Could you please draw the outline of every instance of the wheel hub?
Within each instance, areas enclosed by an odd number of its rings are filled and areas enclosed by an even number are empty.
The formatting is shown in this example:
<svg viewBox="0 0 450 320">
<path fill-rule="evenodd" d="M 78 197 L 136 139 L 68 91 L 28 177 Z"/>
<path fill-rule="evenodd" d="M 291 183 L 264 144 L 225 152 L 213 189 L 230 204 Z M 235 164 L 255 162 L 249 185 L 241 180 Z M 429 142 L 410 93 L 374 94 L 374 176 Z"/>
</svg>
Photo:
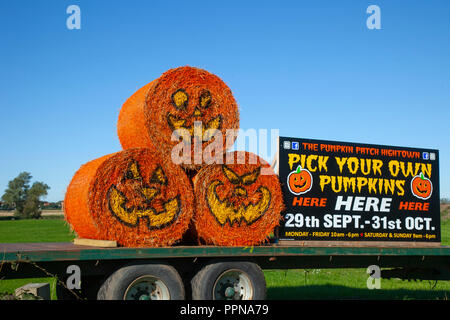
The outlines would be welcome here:
<svg viewBox="0 0 450 320">
<path fill-rule="evenodd" d="M 244 300 L 251 299 L 253 295 L 253 288 L 250 280 L 247 274 L 240 270 L 228 270 L 221 274 L 216 281 L 214 285 L 213 291 L 213 295 L 215 300 Z"/>
<path fill-rule="evenodd" d="M 128 287 L 124 295 L 124 300 L 166 300 L 170 299 L 169 291 L 167 287 L 160 279 L 150 276 L 143 276 L 133 281 Z"/>
</svg>

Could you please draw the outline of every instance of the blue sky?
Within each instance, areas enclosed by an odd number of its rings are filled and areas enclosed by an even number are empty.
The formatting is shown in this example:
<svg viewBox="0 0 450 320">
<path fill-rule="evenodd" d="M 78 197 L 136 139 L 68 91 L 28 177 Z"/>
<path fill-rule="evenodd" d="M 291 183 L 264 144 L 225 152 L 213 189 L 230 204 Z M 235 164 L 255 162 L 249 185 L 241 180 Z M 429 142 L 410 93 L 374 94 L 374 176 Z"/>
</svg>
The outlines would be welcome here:
<svg viewBox="0 0 450 320">
<path fill-rule="evenodd" d="M 441 197 L 450 197 L 450 1 L 169 1 L 62 1 L 51 0 L 41 1 L 1 0 L 0 5 L 0 148 L 0 193 L 9 181 L 23 171 L 31 172 L 35 180 L 46 182 L 51 188 L 46 199 L 50 201 L 62 200 L 67 186 L 74 173 L 83 163 L 121 149 L 116 133 L 117 118 L 121 105 L 132 93 L 170 68 L 187 65 L 203 68 L 221 77 L 231 88 L 240 107 L 241 129 L 277 129 L 284 136 L 440 149 Z M 81 30 L 69 30 L 66 26 L 66 8 L 74 3 L 81 8 Z M 381 30 L 370 30 L 366 27 L 367 7 L 373 3 L 381 8 Z"/>
</svg>

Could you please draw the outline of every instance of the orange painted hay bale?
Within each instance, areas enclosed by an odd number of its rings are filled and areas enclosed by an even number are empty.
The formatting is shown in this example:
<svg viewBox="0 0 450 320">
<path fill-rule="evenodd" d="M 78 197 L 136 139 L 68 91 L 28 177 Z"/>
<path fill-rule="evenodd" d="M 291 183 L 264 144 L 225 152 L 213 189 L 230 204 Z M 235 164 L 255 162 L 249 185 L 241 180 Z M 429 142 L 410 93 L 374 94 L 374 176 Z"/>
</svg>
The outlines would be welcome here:
<svg viewBox="0 0 450 320">
<path fill-rule="evenodd" d="M 225 246 L 245 246 L 259 244 L 267 240 L 269 235 L 279 223 L 281 216 L 281 212 L 284 208 L 280 184 L 278 178 L 274 173 L 267 162 L 253 154 L 241 151 L 232 153 L 235 159 L 245 156 L 245 162 L 241 164 L 234 162 L 236 164 L 217 164 L 202 168 L 194 180 L 194 192 L 196 199 L 196 205 L 194 219 L 195 231 L 199 239 L 209 244 Z M 256 162 L 249 161 L 250 154 L 256 158 Z"/>
<path fill-rule="evenodd" d="M 65 214 L 67 220 L 79 237 L 85 238 L 109 240 L 116 240 L 119 245 L 126 246 L 166 246 L 174 244 L 182 238 L 184 232 L 188 229 L 193 213 L 194 204 L 191 183 L 182 169 L 163 158 L 151 149 L 143 148 L 134 148 L 115 153 L 92 161 L 82 166 L 74 176 L 67 190 L 65 200 Z"/>
<path fill-rule="evenodd" d="M 118 134 L 120 141 L 125 141 L 121 144 L 124 148 L 145 147 L 153 146 L 150 137 L 146 132 L 146 123 L 144 115 L 145 99 L 147 93 L 150 87 L 155 84 L 154 80 L 137 91 L 130 97 L 127 100 L 123 105 L 119 114 L 119 117 L 117 125 Z"/>
<path fill-rule="evenodd" d="M 202 159 L 194 157 L 194 135 L 203 134 L 202 139 L 198 144 L 200 148 L 195 149 L 197 155 L 207 146 L 216 140 L 212 135 L 215 130 L 221 131 L 223 139 L 216 143 L 222 147 L 221 156 L 235 141 L 235 136 L 226 141 L 226 129 L 239 129 L 239 114 L 238 107 L 230 89 L 219 77 L 201 69 L 186 66 L 169 70 L 160 77 L 139 90 L 124 104 L 120 112 L 118 123 L 118 134 L 121 144 L 124 149 L 136 147 L 147 147 L 150 142 L 156 145 L 165 153 L 170 155 L 173 147 L 184 137 L 184 141 L 190 143 L 190 163 L 184 161 L 181 165 L 186 168 L 193 169 L 199 169 L 203 164 Z M 182 130 L 180 140 L 172 141 L 172 133 L 176 130 Z M 202 121 L 195 131 L 194 121 Z"/>
</svg>

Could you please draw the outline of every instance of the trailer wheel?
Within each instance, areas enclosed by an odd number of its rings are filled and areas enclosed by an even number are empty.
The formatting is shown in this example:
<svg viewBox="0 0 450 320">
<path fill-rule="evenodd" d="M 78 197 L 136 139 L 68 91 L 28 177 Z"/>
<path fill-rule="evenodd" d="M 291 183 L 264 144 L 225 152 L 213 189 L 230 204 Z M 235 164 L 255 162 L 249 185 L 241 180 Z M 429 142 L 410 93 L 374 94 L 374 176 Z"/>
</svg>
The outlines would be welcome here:
<svg viewBox="0 0 450 320">
<path fill-rule="evenodd" d="M 257 264 L 249 262 L 220 262 L 207 265 L 200 270 L 191 280 L 192 296 L 192 300 L 260 300 L 265 299 L 266 293 L 266 284 L 263 272 Z"/>
<path fill-rule="evenodd" d="M 172 266 L 161 264 L 142 264 L 140 265 L 132 265 L 121 268 L 108 277 L 101 287 L 97 295 L 97 300 L 181 300 L 185 299 L 185 295 L 184 286 L 181 278 L 177 271 Z"/>
</svg>

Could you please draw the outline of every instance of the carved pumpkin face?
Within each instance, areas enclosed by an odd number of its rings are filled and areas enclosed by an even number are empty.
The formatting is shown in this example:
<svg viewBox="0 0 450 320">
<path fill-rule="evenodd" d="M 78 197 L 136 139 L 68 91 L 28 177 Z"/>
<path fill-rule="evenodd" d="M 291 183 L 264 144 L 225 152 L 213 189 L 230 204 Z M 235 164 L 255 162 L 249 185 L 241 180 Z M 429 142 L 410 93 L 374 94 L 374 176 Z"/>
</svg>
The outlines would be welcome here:
<svg viewBox="0 0 450 320">
<path fill-rule="evenodd" d="M 227 143 L 225 138 L 227 129 L 238 129 L 239 123 L 238 107 L 230 89 L 220 78 L 204 70 L 190 67 L 180 67 L 166 72 L 150 86 L 146 98 L 146 107 L 145 111 L 147 126 L 151 132 L 159 138 L 162 148 L 171 148 L 182 140 L 191 144 L 191 151 L 194 152 L 194 136 L 198 137 L 203 148 L 214 141 L 213 135 L 219 130 L 223 135 L 223 152 L 233 144 L 235 137 Z M 180 140 L 172 141 L 172 135 L 176 131 Z"/>
<path fill-rule="evenodd" d="M 162 228 L 167 226 L 176 220 L 180 210 L 180 196 L 177 195 L 169 199 L 160 196 L 166 191 L 162 190 L 168 183 L 167 177 L 160 165 L 153 172 L 150 179 L 146 182 L 143 178 L 138 163 L 133 159 L 129 164 L 127 169 L 119 186 L 112 184 L 108 190 L 109 208 L 110 212 L 121 222 L 129 226 L 133 227 L 137 226 L 140 220 L 146 220 L 149 229 Z"/>
<path fill-rule="evenodd" d="M 197 200 L 194 220 L 195 228 L 199 237 L 207 243 L 219 245 L 249 245 L 263 242 L 280 220 L 280 213 L 283 206 L 280 186 L 276 174 L 261 174 L 263 167 L 265 172 L 271 167 L 263 159 L 259 158 L 256 164 L 248 164 L 248 152 L 235 152 L 234 154 L 246 154 L 246 160 L 244 164 L 232 164 L 214 165 L 203 168 L 194 179 L 194 188 Z"/>
<path fill-rule="evenodd" d="M 264 186 L 258 185 L 256 182 L 260 174 L 261 168 L 259 167 L 250 172 L 247 172 L 241 175 L 235 172 L 226 165 L 222 165 L 222 169 L 225 179 L 220 179 L 212 181 L 207 188 L 206 201 L 211 212 L 219 224 L 223 225 L 227 223 L 231 225 L 238 223 L 244 222 L 248 225 L 258 220 L 269 208 L 271 196 L 270 191 Z"/>
<path fill-rule="evenodd" d="M 411 190 L 414 196 L 420 199 L 425 200 L 429 199 L 431 197 L 432 191 L 432 181 L 425 177 L 423 173 L 419 173 L 421 174 L 416 176 L 412 179 L 411 184 Z"/>
<path fill-rule="evenodd" d="M 202 137 L 202 143 L 206 143 L 211 137 L 212 130 L 217 130 L 221 129 L 222 121 L 222 115 L 216 111 L 220 110 L 220 106 L 214 107 L 214 104 L 212 95 L 210 91 L 203 89 L 191 90 L 191 98 L 185 89 L 178 89 L 172 94 L 171 99 L 172 104 L 175 109 L 167 112 L 167 123 L 172 132 L 179 129 L 185 129 L 188 134 L 191 141 L 194 136 L 194 122 L 199 121 L 199 129 L 201 129 Z M 189 104 L 190 98 L 194 99 L 194 103 Z M 215 108 L 217 110 L 210 111 Z"/>
<path fill-rule="evenodd" d="M 203 163 L 197 163 L 194 155 L 200 154 L 208 145 L 214 143 L 211 155 L 215 156 L 219 147 L 222 154 L 233 145 L 236 135 L 226 135 L 228 129 L 239 129 L 239 114 L 238 107 L 230 89 L 219 77 L 201 69 L 186 66 L 169 70 L 158 78 L 141 88 L 128 98 L 121 108 L 117 127 L 119 139 L 123 149 L 142 147 L 146 148 L 156 146 L 165 153 L 171 154 L 173 147 L 183 141 L 184 150 L 190 157 L 186 159 L 183 151 L 182 167 L 193 169 L 199 169 Z M 218 133 L 222 134 L 220 142 L 216 137 Z"/>
<path fill-rule="evenodd" d="M 289 189 L 293 194 L 298 195 L 306 193 L 311 190 L 312 186 L 312 181 L 313 181 L 311 173 L 306 169 L 302 169 L 299 165 L 296 170 L 291 172 L 288 176 L 287 180 Z"/>
<path fill-rule="evenodd" d="M 119 245 L 126 246 L 167 246 L 179 241 L 188 228 L 193 215 L 194 210 L 192 187 L 188 177 L 181 168 L 173 164 L 169 159 L 152 149 L 144 148 L 135 148 L 121 151 L 92 161 L 82 166 L 73 178 L 66 192 L 65 205 L 66 217 L 79 237 L 108 240 L 116 240 Z"/>
</svg>

